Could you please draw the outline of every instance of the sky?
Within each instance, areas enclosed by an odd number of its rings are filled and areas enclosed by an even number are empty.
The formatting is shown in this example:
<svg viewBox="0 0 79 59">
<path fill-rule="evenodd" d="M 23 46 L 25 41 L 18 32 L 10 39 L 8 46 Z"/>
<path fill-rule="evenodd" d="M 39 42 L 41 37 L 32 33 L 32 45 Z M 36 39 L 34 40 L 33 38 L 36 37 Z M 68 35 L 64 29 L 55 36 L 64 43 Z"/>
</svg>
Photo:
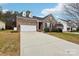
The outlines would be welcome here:
<svg viewBox="0 0 79 59">
<path fill-rule="evenodd" d="M 30 10 L 31 11 L 33 16 L 36 16 L 43 17 L 49 14 L 53 14 L 55 18 L 56 17 L 60 17 L 61 16 L 60 13 L 61 8 L 61 4 L 53 3 L 8 3 L 4 4 L 0 4 L 0 5 L 2 8 L 4 12 L 8 10 L 15 11 L 20 11 L 18 12 Z"/>
</svg>

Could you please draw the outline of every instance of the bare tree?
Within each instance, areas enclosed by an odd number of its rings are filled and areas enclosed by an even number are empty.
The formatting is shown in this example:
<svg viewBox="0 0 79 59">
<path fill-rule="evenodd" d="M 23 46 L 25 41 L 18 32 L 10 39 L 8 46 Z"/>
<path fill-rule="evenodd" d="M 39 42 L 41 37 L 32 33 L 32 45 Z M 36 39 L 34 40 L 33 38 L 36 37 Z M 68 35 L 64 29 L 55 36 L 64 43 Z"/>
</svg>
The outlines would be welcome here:
<svg viewBox="0 0 79 59">
<path fill-rule="evenodd" d="M 63 10 L 65 15 L 68 16 L 73 19 L 78 20 L 79 20 L 79 3 L 66 3 L 64 4 L 63 5 Z"/>
</svg>

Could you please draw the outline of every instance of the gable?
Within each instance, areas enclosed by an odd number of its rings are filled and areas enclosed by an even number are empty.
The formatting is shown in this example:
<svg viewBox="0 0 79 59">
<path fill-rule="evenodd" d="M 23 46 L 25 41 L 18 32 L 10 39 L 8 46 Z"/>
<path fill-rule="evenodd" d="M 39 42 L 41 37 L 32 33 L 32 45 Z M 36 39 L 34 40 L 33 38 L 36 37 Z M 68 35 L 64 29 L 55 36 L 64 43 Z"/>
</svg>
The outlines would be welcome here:
<svg viewBox="0 0 79 59">
<path fill-rule="evenodd" d="M 57 22 L 54 17 L 50 16 L 49 16 L 45 18 L 44 21 L 45 22 L 53 23 L 57 23 Z"/>
<path fill-rule="evenodd" d="M 36 21 L 37 23 L 36 19 L 28 18 L 21 17 L 17 17 L 17 22 L 16 20 L 18 26 L 19 25 L 36 25 Z"/>
</svg>

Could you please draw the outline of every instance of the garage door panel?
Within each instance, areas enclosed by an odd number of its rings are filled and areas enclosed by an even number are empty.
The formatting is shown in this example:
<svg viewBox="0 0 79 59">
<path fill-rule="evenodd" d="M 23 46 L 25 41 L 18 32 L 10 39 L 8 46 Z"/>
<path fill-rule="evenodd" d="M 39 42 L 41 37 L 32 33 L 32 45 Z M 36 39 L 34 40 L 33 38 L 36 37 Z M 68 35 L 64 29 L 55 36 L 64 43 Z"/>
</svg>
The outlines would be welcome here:
<svg viewBox="0 0 79 59">
<path fill-rule="evenodd" d="M 23 31 L 36 31 L 36 25 L 20 25 L 20 30 Z"/>
</svg>

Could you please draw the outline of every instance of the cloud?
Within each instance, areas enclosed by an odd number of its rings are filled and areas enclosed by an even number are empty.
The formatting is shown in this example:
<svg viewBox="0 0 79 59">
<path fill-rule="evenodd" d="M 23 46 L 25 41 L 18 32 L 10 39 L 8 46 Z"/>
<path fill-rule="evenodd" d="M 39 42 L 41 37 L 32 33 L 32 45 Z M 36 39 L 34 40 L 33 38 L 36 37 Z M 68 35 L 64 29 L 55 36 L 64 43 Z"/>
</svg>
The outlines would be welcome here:
<svg viewBox="0 0 79 59">
<path fill-rule="evenodd" d="M 53 13 L 53 9 L 51 8 L 46 8 L 48 9 L 43 9 L 41 13 L 44 15 L 52 14 Z"/>
<path fill-rule="evenodd" d="M 5 13 L 10 10 L 6 9 L 3 9 L 2 12 Z"/>
<path fill-rule="evenodd" d="M 47 8 L 42 10 L 41 13 L 45 16 L 49 14 L 57 14 L 61 13 L 63 6 L 63 4 L 59 4 L 54 8 Z"/>
</svg>

